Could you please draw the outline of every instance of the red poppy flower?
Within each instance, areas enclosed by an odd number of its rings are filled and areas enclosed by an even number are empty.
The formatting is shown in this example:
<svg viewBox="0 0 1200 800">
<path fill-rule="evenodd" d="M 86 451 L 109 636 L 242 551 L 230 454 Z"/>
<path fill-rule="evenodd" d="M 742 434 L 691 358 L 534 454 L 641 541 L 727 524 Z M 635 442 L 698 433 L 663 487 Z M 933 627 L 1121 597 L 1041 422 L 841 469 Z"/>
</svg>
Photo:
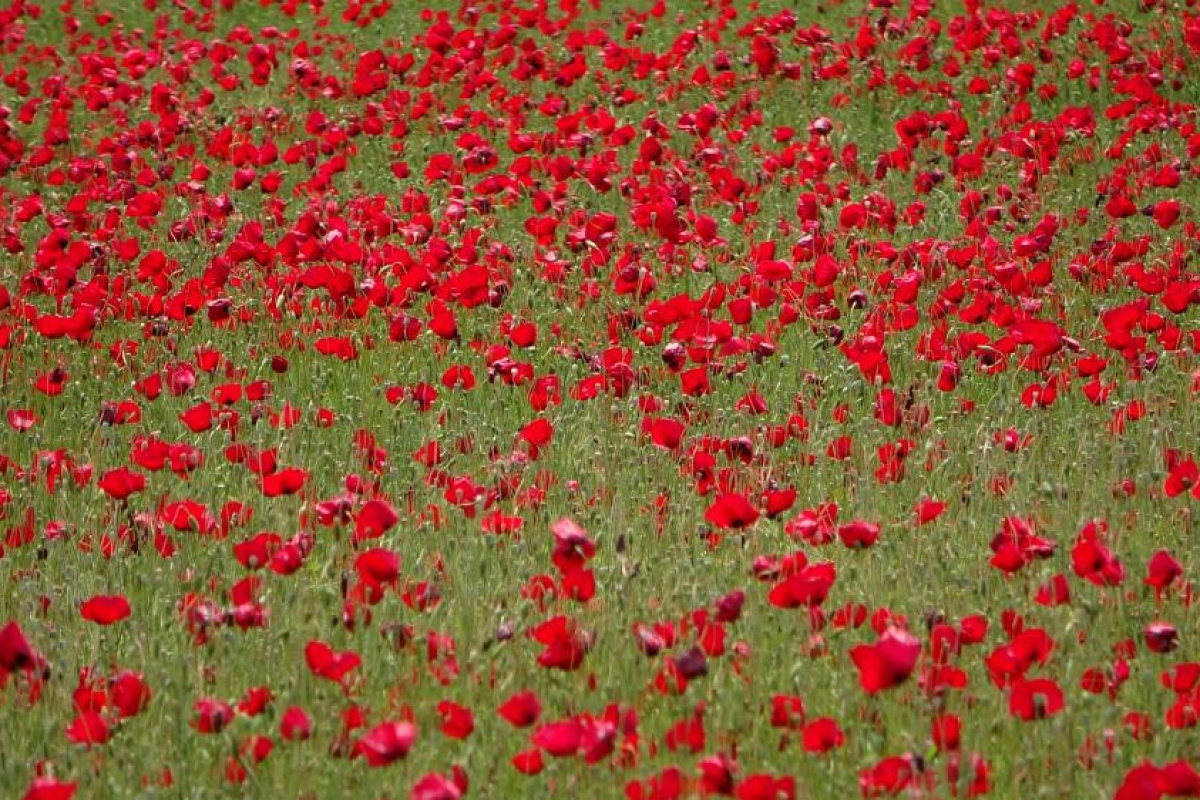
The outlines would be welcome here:
<svg viewBox="0 0 1200 800">
<path fill-rule="evenodd" d="M 261 486 L 264 496 L 273 497 L 296 494 L 303 487 L 308 478 L 308 472 L 298 468 L 290 467 L 263 476 Z"/>
<path fill-rule="evenodd" d="M 30 430 L 36 422 L 37 418 L 33 411 L 26 409 L 10 409 L 6 411 L 6 418 L 9 425 L 15 431 L 22 432 Z"/>
<path fill-rule="evenodd" d="M 1046 678 L 1038 678 L 1029 680 L 1021 679 L 1012 684 L 1009 694 L 1009 713 L 1025 721 L 1047 718 L 1060 713 L 1064 707 L 1063 694 L 1059 686 L 1053 680 Z"/>
<path fill-rule="evenodd" d="M 465 771 L 461 767 L 455 766 L 450 777 L 437 773 L 425 775 L 416 782 L 410 794 L 410 800 L 460 800 L 466 793 L 469 788 Z"/>
<path fill-rule="evenodd" d="M 210 698 L 202 698 L 196 702 L 194 708 L 195 716 L 190 724 L 196 731 L 206 734 L 220 733 L 234 718 L 234 709 L 229 704 Z"/>
<path fill-rule="evenodd" d="M 560 615 L 547 620 L 529 631 L 528 635 L 545 647 L 537 659 L 540 666 L 567 671 L 572 671 L 580 668 L 592 642 L 591 636 L 579 628 L 575 621 Z"/>
<path fill-rule="evenodd" d="M 131 609 L 128 601 L 123 595 L 114 595 L 112 596 L 96 596 L 84 602 L 80 609 L 81 615 L 84 619 L 103 626 L 107 626 L 128 618 L 131 614 Z"/>
<path fill-rule="evenodd" d="M 387 766 L 407 756 L 415 742 L 417 734 L 416 727 L 411 723 L 403 721 L 380 723 L 356 741 L 353 750 L 353 755 L 363 757 L 371 768 Z"/>
<path fill-rule="evenodd" d="M 519 728 L 527 727 L 535 723 L 541 714 L 541 705 L 536 694 L 529 691 L 516 693 L 498 708 L 498 714 L 512 725 Z"/>
<path fill-rule="evenodd" d="M 104 744 L 108 741 L 111 735 L 111 729 L 106 719 L 97 712 L 87 711 L 77 716 L 68 727 L 66 732 L 68 739 L 74 743 L 88 746 Z"/>
<path fill-rule="evenodd" d="M 759 517 L 759 512 L 744 495 L 733 493 L 719 495 L 705 513 L 705 519 L 718 528 L 739 530 L 751 526 Z"/>
<path fill-rule="evenodd" d="M 361 657 L 353 651 L 336 652 L 328 645 L 319 641 L 310 641 L 305 648 L 305 659 L 310 670 L 316 675 L 337 682 L 341 682 L 355 669 L 362 663 Z"/>
<path fill-rule="evenodd" d="M 297 706 L 292 706 L 284 711 L 280 723 L 280 736 L 287 741 L 296 741 L 308 739 L 311 735 L 312 729 L 312 720 L 308 713 L 302 708 Z"/>
<path fill-rule="evenodd" d="M 0 631 L 0 681 L 6 674 L 31 668 L 37 663 L 40 657 L 29 642 L 20 627 L 14 622 L 9 621 Z"/>
<path fill-rule="evenodd" d="M 77 782 L 63 782 L 51 777 L 42 776 L 34 779 L 23 796 L 23 800 L 73 800 L 77 788 Z"/>
<path fill-rule="evenodd" d="M 850 655 L 859 671 L 860 686 L 869 694 L 874 694 L 903 683 L 912 674 L 921 651 L 921 643 L 906 631 L 891 627 L 872 645 L 860 645 L 851 649 Z"/>
<path fill-rule="evenodd" d="M 119 500 L 124 500 L 136 493 L 143 491 L 146 485 L 145 476 L 132 471 L 125 467 L 120 467 L 103 473 L 98 484 L 100 489 L 114 499 Z"/>
<path fill-rule="evenodd" d="M 811 753 L 825 753 L 843 746 L 845 739 L 845 735 L 836 721 L 829 717 L 822 717 L 812 721 L 805 726 L 802 733 L 802 742 L 805 751 Z"/>
<path fill-rule="evenodd" d="M 357 515 L 354 537 L 355 542 L 360 542 L 381 536 L 398 522 L 400 516 L 389 503 L 379 499 L 367 501 Z"/>
<path fill-rule="evenodd" d="M 1147 576 L 1143 579 L 1143 583 L 1155 589 L 1156 598 L 1161 599 L 1162 593 L 1176 581 L 1183 573 L 1182 565 L 1166 550 L 1159 550 L 1151 558 L 1147 566 Z"/>
<path fill-rule="evenodd" d="M 894 756 L 883 759 L 872 767 L 859 773 L 859 787 L 863 797 L 877 797 L 887 795 L 898 795 L 913 784 L 918 774 L 917 763 L 913 757 L 907 754 L 902 756 Z"/>
<path fill-rule="evenodd" d="M 849 549 L 864 549 L 873 546 L 878 540 L 880 536 L 880 525 L 859 520 L 855 520 L 839 526 L 837 533 L 843 544 Z"/>
<path fill-rule="evenodd" d="M 541 772 L 544 768 L 544 759 L 542 755 L 542 750 L 534 748 L 519 753 L 512 758 L 511 762 L 516 770 L 526 775 L 535 775 Z"/>
<path fill-rule="evenodd" d="M 550 755 L 558 758 L 575 755 L 578 750 L 583 737 L 583 731 L 578 721 L 574 719 L 569 719 L 541 726 L 534 733 L 531 740 L 533 744 Z"/>
<path fill-rule="evenodd" d="M 813 607 L 820 606 L 825 600 L 836 579 L 836 566 L 830 562 L 806 567 L 775 585 L 769 593 L 768 600 L 772 605 L 782 608 L 794 608 L 804 606 Z"/>
<path fill-rule="evenodd" d="M 474 716 L 469 708 L 450 701 L 443 700 L 438 703 L 437 709 L 442 721 L 441 730 L 446 737 L 453 739 L 466 739 L 474 731 Z"/>
<path fill-rule="evenodd" d="M 1156 653 L 1168 653 L 1173 651 L 1178 647 L 1180 638 L 1177 628 L 1172 624 L 1161 621 L 1156 621 L 1145 626 L 1143 630 L 1143 639 L 1148 649 Z"/>
</svg>

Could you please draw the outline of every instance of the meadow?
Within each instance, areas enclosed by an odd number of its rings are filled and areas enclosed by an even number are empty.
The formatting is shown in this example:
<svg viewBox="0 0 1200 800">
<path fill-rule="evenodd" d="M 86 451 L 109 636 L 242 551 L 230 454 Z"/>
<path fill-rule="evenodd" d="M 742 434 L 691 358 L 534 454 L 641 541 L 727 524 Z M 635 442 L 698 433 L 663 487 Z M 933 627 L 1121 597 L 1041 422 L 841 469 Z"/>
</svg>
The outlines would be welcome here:
<svg viewBox="0 0 1200 800">
<path fill-rule="evenodd" d="M 1195 605 L 1200 488 L 1200 227 L 1197 218 L 1200 11 L 1193 0 L 954 1 L 500 0 L 411 6 L 387 0 L 0 1 L 0 796 L 38 800 L 109 798 L 530 798 L 795 800 L 860 797 L 1156 800 L 1200 796 L 1200 626 Z"/>
</svg>

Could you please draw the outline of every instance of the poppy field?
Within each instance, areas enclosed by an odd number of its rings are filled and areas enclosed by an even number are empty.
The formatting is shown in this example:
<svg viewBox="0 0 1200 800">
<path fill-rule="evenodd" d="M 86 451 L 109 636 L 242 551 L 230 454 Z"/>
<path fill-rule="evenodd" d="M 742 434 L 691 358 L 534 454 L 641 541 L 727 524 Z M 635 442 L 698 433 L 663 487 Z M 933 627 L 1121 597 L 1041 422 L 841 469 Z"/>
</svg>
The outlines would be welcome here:
<svg viewBox="0 0 1200 800">
<path fill-rule="evenodd" d="M 812 2 L 479 0 L 415 8 L 394 0 L 0 0 L 0 796 L 19 798 L 532 798 L 793 800 L 858 798 L 1200 798 L 1200 533 L 1200 114 L 1200 10 L 1194 0 L 816 0 Z"/>
</svg>

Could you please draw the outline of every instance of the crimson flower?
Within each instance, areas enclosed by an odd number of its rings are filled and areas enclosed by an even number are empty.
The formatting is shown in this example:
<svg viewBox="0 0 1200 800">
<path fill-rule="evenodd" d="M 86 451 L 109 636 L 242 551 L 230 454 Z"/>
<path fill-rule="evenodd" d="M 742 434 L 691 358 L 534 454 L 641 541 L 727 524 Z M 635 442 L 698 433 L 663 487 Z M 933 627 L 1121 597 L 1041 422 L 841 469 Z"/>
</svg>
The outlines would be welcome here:
<svg viewBox="0 0 1200 800">
<path fill-rule="evenodd" d="M 1184 456 L 1175 450 L 1168 450 L 1167 455 L 1168 476 L 1164 483 L 1164 493 L 1169 497 L 1174 497 L 1196 487 L 1200 486 L 1200 467 L 1193 456 Z"/>
<path fill-rule="evenodd" d="M 20 627 L 14 622 L 9 621 L 0 631 L 0 683 L 8 673 L 31 669 L 41 660 L 40 656 L 28 641 Z"/>
<path fill-rule="evenodd" d="M 125 670 L 118 673 L 110 678 L 108 692 L 110 705 L 116 710 L 119 717 L 123 719 L 135 716 L 147 707 L 151 699 L 151 691 L 141 673 Z"/>
<path fill-rule="evenodd" d="M 535 723 L 541 714 L 541 704 L 536 694 L 530 691 L 524 691 L 513 695 L 500 706 L 497 713 L 504 719 L 512 725 L 519 728 L 527 727 Z"/>
<path fill-rule="evenodd" d="M 803 727 L 805 718 L 805 711 L 802 697 L 777 694 L 772 696 L 772 710 L 770 723 L 772 727 L 786 729 Z"/>
<path fill-rule="evenodd" d="M 922 499 L 917 504 L 916 509 L 917 521 L 918 525 L 924 525 L 938 518 L 944 512 L 947 507 L 947 503 L 930 499 Z"/>
<path fill-rule="evenodd" d="M 379 499 L 374 499 L 367 502 L 359 512 L 357 516 L 354 537 L 356 543 L 381 536 L 398 522 L 399 516 L 395 509 L 387 502 Z"/>
<path fill-rule="evenodd" d="M 874 694 L 901 684 L 912 674 L 921 651 L 921 645 L 918 639 L 906 631 L 896 628 L 888 628 L 873 645 L 860 645 L 851 649 L 850 655 L 859 671 L 860 686 L 869 694 Z"/>
<path fill-rule="evenodd" d="M 576 622 L 564 616 L 560 615 L 547 620 L 529 631 L 529 636 L 543 645 L 544 649 L 537 659 L 540 666 L 567 671 L 572 671 L 579 668 L 591 646 L 592 640 L 591 635 L 580 629 Z"/>
<path fill-rule="evenodd" d="M 68 727 L 66 733 L 68 738 L 71 742 L 89 747 L 106 743 L 111 735 L 111 729 L 106 719 L 98 713 L 93 711 L 85 711 L 78 715 Z"/>
<path fill-rule="evenodd" d="M 139 473 L 134 472 L 126 467 L 120 467 L 108 471 L 103 474 L 98 484 L 100 489 L 114 499 L 123 500 L 136 493 L 143 491 L 146 485 L 145 476 Z"/>
<path fill-rule="evenodd" d="M 533 744 L 553 757 L 564 757 L 574 755 L 578 750 L 583 737 L 583 728 L 575 718 L 551 723 L 541 726 L 534 732 L 532 739 Z"/>
<path fill-rule="evenodd" d="M 551 560 L 563 575 L 567 575 L 584 567 L 589 560 L 593 558 L 596 552 L 596 546 L 586 531 L 571 519 L 563 518 L 552 524 L 551 529 L 554 539 L 554 549 Z"/>
<path fill-rule="evenodd" d="M 1179 646 L 1179 633 L 1175 626 L 1167 622 L 1157 621 L 1146 625 L 1143 631 L 1143 639 L 1148 649 L 1156 653 L 1170 653 Z"/>
<path fill-rule="evenodd" d="M 934 744 L 940 752 L 954 752 L 959 750 L 961 743 L 961 733 L 962 725 L 960 717 L 954 714 L 944 713 L 935 716 L 932 727 L 932 737 Z"/>
<path fill-rule="evenodd" d="M 873 766 L 859 773 L 859 785 L 862 796 L 867 798 L 888 795 L 896 795 L 912 785 L 919 773 L 918 763 L 913 756 L 907 754 L 900 756 L 893 756 L 885 758 Z"/>
<path fill-rule="evenodd" d="M 990 547 L 994 554 L 990 562 L 995 567 L 1006 573 L 1016 572 L 1036 559 L 1047 559 L 1054 553 L 1056 546 L 1053 541 L 1036 535 L 1032 524 L 1023 518 L 1011 516 L 1003 519 L 1002 530 L 991 540 Z"/>
<path fill-rule="evenodd" d="M 1187 762 L 1183 760 L 1169 763 L 1160 768 L 1149 762 L 1145 762 L 1128 770 L 1114 796 L 1114 800 L 1160 800 L 1164 797 L 1191 797 L 1200 796 L 1200 773 Z"/>
<path fill-rule="evenodd" d="M 82 604 L 80 609 L 81 615 L 84 619 L 106 627 L 127 618 L 131 615 L 131 609 L 128 600 L 122 595 L 105 596 L 101 595 L 93 597 Z"/>
<path fill-rule="evenodd" d="M 210 698 L 201 698 L 194 706 L 195 716 L 190 725 L 197 731 L 204 734 L 213 734 L 218 733 L 226 727 L 234 718 L 234 709 L 227 703 Z"/>
<path fill-rule="evenodd" d="M 299 468 L 289 467 L 267 475 L 263 475 L 261 485 L 262 493 L 267 497 L 274 497 L 295 494 L 301 490 L 308 478 L 308 472 Z"/>
<path fill-rule="evenodd" d="M 361 664 L 362 660 L 358 654 L 352 651 L 336 652 L 328 645 L 322 642 L 314 640 L 309 642 L 305 648 L 305 658 L 310 671 L 319 676 L 335 682 L 343 682 L 348 675 Z"/>
<path fill-rule="evenodd" d="M 1080 533 L 1071 552 L 1072 566 L 1075 574 L 1098 586 L 1118 586 L 1123 582 L 1125 575 L 1124 565 L 1116 557 L 1106 545 L 1107 524 L 1102 522 L 1093 522 L 1088 524 Z"/>
<path fill-rule="evenodd" d="M 544 768 L 544 760 L 541 749 L 531 748 L 515 755 L 511 760 L 513 767 L 518 771 L 526 775 L 535 775 L 541 772 Z"/>
<path fill-rule="evenodd" d="M 466 793 L 469 787 L 465 771 L 461 767 L 455 766 L 450 777 L 436 773 L 425 775 L 415 784 L 410 795 L 410 800 L 460 800 Z"/>
<path fill-rule="evenodd" d="M 820 606 L 825 600 L 836 579 L 836 566 L 832 563 L 823 563 L 802 568 L 798 573 L 786 578 L 772 588 L 768 595 L 768 601 L 774 606 L 787 609 L 804 606 L 811 607 Z"/>
<path fill-rule="evenodd" d="M 446 737 L 459 740 L 466 739 L 474 730 L 474 717 L 472 712 L 469 708 L 450 701 L 443 700 L 438 704 L 437 709 L 442 721 L 441 730 Z"/>
<path fill-rule="evenodd" d="M 1009 695 L 1009 710 L 1011 714 L 1025 721 L 1047 718 L 1055 715 L 1063 709 L 1064 703 L 1062 689 L 1052 680 L 1045 677 L 1029 680 L 1019 679 L 1012 684 Z"/>
<path fill-rule="evenodd" d="M 22 432 L 27 431 L 33 427 L 37 420 L 36 416 L 32 410 L 24 409 L 10 409 L 6 411 L 6 418 L 9 425 L 15 431 Z"/>
<path fill-rule="evenodd" d="M 1166 550 L 1159 550 L 1151 557 L 1143 583 L 1154 588 L 1156 599 L 1161 599 L 1162 593 L 1183 574 L 1182 565 Z"/>
<path fill-rule="evenodd" d="M 740 530 L 753 525 L 759 517 L 759 512 L 744 495 L 736 493 L 727 493 L 718 496 L 706 511 L 704 516 L 706 520 L 718 528 Z"/>
<path fill-rule="evenodd" d="M 1057 573 L 1039 587 L 1035 596 L 1035 602 L 1044 606 L 1056 606 L 1070 603 L 1070 591 L 1068 582 L 1065 575 Z"/>
<path fill-rule="evenodd" d="M 354 568 L 363 581 L 374 587 L 379 587 L 395 584 L 400 574 L 401 562 L 400 556 L 391 550 L 384 548 L 375 548 L 361 552 L 355 559 Z"/>
<path fill-rule="evenodd" d="M 73 800 L 78 785 L 74 782 L 63 782 L 51 777 L 42 776 L 35 778 L 23 796 L 23 800 Z"/>
<path fill-rule="evenodd" d="M 992 680 L 999 688 L 1006 688 L 1021 680 L 1034 664 L 1046 664 L 1055 646 L 1054 640 L 1042 629 L 1034 628 L 1017 632 L 1008 643 L 998 647 L 986 657 L 985 662 Z"/>
<path fill-rule="evenodd" d="M 845 735 L 835 719 L 828 717 L 822 717 L 812 721 L 805 726 L 802 733 L 802 743 L 805 751 L 811 753 L 825 753 L 843 746 L 845 739 Z"/>
<path fill-rule="evenodd" d="M 663 417 L 653 419 L 649 418 L 643 419 L 642 431 L 649 434 L 651 442 L 656 446 L 665 450 L 674 451 L 680 447 L 686 430 L 684 423 L 672 417 Z"/>
<path fill-rule="evenodd" d="M 795 800 L 795 779 L 791 776 L 778 777 L 767 774 L 756 774 L 748 776 L 738 783 L 733 792 L 734 800 Z"/>
<path fill-rule="evenodd" d="M 405 757 L 411 749 L 416 740 L 417 730 L 413 724 L 405 721 L 383 722 L 360 738 L 354 745 L 353 755 L 363 757 L 371 768 L 387 766 Z"/>
<path fill-rule="evenodd" d="M 297 706 L 292 706 L 285 710 L 282 716 L 280 724 L 280 734 L 285 741 L 296 741 L 308 739 L 311 735 L 312 729 L 312 720 L 308 713 L 302 708 Z"/>
<path fill-rule="evenodd" d="M 849 549 L 865 549 L 874 545 L 879 539 L 881 530 L 878 524 L 855 520 L 839 526 L 837 533 L 843 544 Z"/>
</svg>

